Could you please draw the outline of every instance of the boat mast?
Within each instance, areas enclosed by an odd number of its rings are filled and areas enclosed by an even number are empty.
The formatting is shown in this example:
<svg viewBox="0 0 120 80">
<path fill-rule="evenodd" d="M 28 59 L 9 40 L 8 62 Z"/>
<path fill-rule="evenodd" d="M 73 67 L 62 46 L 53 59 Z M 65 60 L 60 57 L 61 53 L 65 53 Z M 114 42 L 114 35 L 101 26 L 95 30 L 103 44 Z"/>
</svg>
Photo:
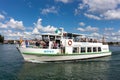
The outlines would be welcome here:
<svg viewBox="0 0 120 80">
<path fill-rule="evenodd" d="M 102 42 L 104 45 L 105 43 L 105 37 L 103 35 Z"/>
</svg>

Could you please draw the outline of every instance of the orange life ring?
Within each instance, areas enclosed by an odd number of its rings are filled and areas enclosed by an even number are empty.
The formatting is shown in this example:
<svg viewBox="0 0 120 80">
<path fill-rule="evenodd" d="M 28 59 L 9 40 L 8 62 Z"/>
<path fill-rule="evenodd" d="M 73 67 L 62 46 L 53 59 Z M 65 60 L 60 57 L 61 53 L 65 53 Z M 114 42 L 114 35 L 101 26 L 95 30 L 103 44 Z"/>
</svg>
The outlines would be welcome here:
<svg viewBox="0 0 120 80">
<path fill-rule="evenodd" d="M 68 42 L 69 47 L 70 46 L 72 45 L 72 41 L 70 39 Z"/>
</svg>

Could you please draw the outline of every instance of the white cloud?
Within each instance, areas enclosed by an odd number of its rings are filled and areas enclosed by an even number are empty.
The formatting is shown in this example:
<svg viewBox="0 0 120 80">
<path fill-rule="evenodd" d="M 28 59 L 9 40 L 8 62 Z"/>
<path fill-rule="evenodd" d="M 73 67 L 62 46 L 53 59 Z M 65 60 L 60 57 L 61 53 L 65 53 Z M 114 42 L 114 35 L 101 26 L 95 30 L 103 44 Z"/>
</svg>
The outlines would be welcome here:
<svg viewBox="0 0 120 80">
<path fill-rule="evenodd" d="M 5 28 L 6 26 L 6 30 L 0 30 L 0 33 L 4 34 L 6 40 L 7 39 L 19 39 L 20 35 L 21 36 L 26 39 L 32 39 L 35 37 L 31 34 L 40 34 L 40 32 L 38 31 L 45 32 L 53 32 L 58 28 L 56 28 L 53 26 L 47 25 L 49 26 L 43 26 L 42 23 L 42 19 L 38 19 L 37 23 L 34 23 L 35 28 L 34 28 L 32 32 L 30 32 L 24 31 L 24 32 L 20 30 L 23 30 L 24 28 L 22 21 L 17 21 L 13 19 L 10 19 L 9 21 L 4 24 L 0 23 L 0 25 L 2 25 L 1 29 L 2 28 L 4 27 Z M 16 32 L 12 29 L 18 29 L 17 32 Z"/>
<path fill-rule="evenodd" d="M 111 31 L 115 29 L 111 27 L 110 27 L 109 28 L 105 28 L 105 31 Z"/>
<path fill-rule="evenodd" d="M 107 41 L 117 42 L 115 41 L 120 42 L 120 30 L 119 30 L 115 32 L 111 31 L 113 32 L 109 31 L 111 32 L 105 32 L 104 35 L 107 39 Z M 112 28 L 108 28 L 107 30 L 112 30 Z"/>
<path fill-rule="evenodd" d="M 22 33 L 26 35 L 31 35 L 33 33 L 29 32 L 25 31 L 25 32 Z"/>
<path fill-rule="evenodd" d="M 83 9 L 85 6 L 84 2 L 83 4 L 80 4 L 82 3 L 78 4 L 78 9 Z"/>
<path fill-rule="evenodd" d="M 10 33 L 6 36 L 17 37 L 23 36 L 24 35 L 20 32 L 8 32 Z"/>
<path fill-rule="evenodd" d="M 53 32 L 58 28 L 56 28 L 53 26 L 47 25 L 49 26 L 47 26 L 43 28 L 44 30 L 42 31 L 47 32 Z"/>
<path fill-rule="evenodd" d="M 5 19 L 5 16 L 1 14 L 0 15 L 0 19 Z"/>
<path fill-rule="evenodd" d="M 86 4 L 89 8 L 88 12 L 89 11 L 98 12 L 104 12 L 104 11 L 113 9 L 117 8 L 118 4 L 120 4 L 120 0 L 83 0 L 83 4 L 84 4 L 86 8 Z"/>
<path fill-rule="evenodd" d="M 86 30 L 82 28 L 77 28 L 77 30 L 84 32 Z"/>
<path fill-rule="evenodd" d="M 120 42 L 120 37 L 116 36 L 112 36 L 112 39 L 111 36 L 106 36 L 108 42 Z"/>
<path fill-rule="evenodd" d="M 120 4 L 120 0 L 82 0 L 82 4 L 81 2 L 76 9 L 77 13 L 79 10 L 84 10 L 85 13 L 83 14 L 89 18 L 95 19 L 98 20 L 104 19 L 107 20 L 116 19 L 120 19 L 120 14 L 119 16 L 120 12 L 119 6 Z"/>
<path fill-rule="evenodd" d="M 25 30 L 30 30 L 30 31 L 34 29 L 33 27 L 26 27 Z"/>
<path fill-rule="evenodd" d="M 102 37 L 102 35 L 100 35 L 100 34 L 95 32 L 95 33 L 90 34 L 90 36 L 97 37 Z"/>
<path fill-rule="evenodd" d="M 76 15 L 80 14 L 82 8 L 83 9 L 84 8 L 84 4 L 78 4 L 78 6 L 74 11 L 74 15 Z"/>
<path fill-rule="evenodd" d="M 90 14 L 84 13 L 85 16 L 92 19 L 101 20 L 101 18 L 97 16 Z"/>
<path fill-rule="evenodd" d="M 85 23 L 84 22 L 80 22 L 79 25 L 81 26 L 85 26 Z"/>
<path fill-rule="evenodd" d="M 93 27 L 89 26 L 85 28 L 87 29 L 85 30 L 90 31 L 94 31 L 92 32 L 97 31 L 98 31 L 98 28 L 97 27 Z"/>
<path fill-rule="evenodd" d="M 68 3 L 72 2 L 74 0 L 54 0 L 57 2 Z"/>
<path fill-rule="evenodd" d="M 34 23 L 35 27 L 36 27 L 40 30 L 42 30 L 43 26 L 42 25 L 42 19 L 38 19 L 37 22 L 38 23 Z"/>
<path fill-rule="evenodd" d="M 54 32 L 57 28 L 53 26 L 47 25 L 49 26 L 43 26 L 42 23 L 42 19 L 38 19 L 37 23 L 34 23 L 35 27 L 39 30 L 43 32 Z"/>
<path fill-rule="evenodd" d="M 23 36 L 23 33 L 22 32 L 25 28 L 23 25 L 23 22 L 21 21 L 14 20 L 12 17 L 9 21 L 5 21 L 5 20 L 1 22 L 0 23 L 0 27 L 2 30 L 1 29 L 0 33 L 5 36 L 5 39 L 17 39 L 21 36 Z M 17 32 L 15 32 L 16 29 Z M 22 31 L 21 31 L 21 30 L 22 30 Z"/>
<path fill-rule="evenodd" d="M 84 32 L 86 31 L 91 32 L 95 32 L 99 30 L 97 27 L 86 26 L 88 27 L 84 28 L 77 28 L 77 30 Z"/>
<path fill-rule="evenodd" d="M 48 8 L 42 9 L 41 14 L 45 14 L 52 13 L 56 13 L 54 14 L 58 13 L 58 12 L 55 6 L 53 6 Z"/>
<path fill-rule="evenodd" d="M 34 28 L 32 32 L 32 34 L 40 34 L 40 33 L 37 28 Z"/>
<path fill-rule="evenodd" d="M 12 33 L 12 30 L 7 30 L 8 33 Z"/>
<path fill-rule="evenodd" d="M 21 21 L 17 21 L 12 18 L 5 24 L 8 26 L 8 27 L 20 30 L 24 30 L 23 22 Z"/>
<path fill-rule="evenodd" d="M 37 33 L 29 32 L 26 31 L 22 34 L 24 34 L 23 37 L 25 39 L 35 39 L 35 35 L 32 35 Z"/>
<path fill-rule="evenodd" d="M 0 28 L 7 28 L 7 25 L 0 22 Z"/>
<path fill-rule="evenodd" d="M 109 10 L 103 14 L 104 18 L 108 20 L 115 19 L 120 19 L 120 9 L 116 10 Z"/>
<path fill-rule="evenodd" d="M 18 30 L 24 30 L 25 28 L 22 21 L 18 21 L 13 19 L 12 17 L 10 20 L 6 22 L 4 20 L 3 24 L 1 21 L 0 24 L 0 28 L 10 28 Z M 5 22 L 5 23 L 4 24 L 4 22 Z"/>
<path fill-rule="evenodd" d="M 96 32 L 93 33 L 87 35 L 89 36 L 87 37 L 91 38 L 96 39 L 100 41 L 102 39 L 103 35 Z"/>
<path fill-rule="evenodd" d="M 94 32 L 95 33 L 88 34 L 88 37 L 95 38 L 101 41 L 104 35 L 105 40 L 109 42 L 120 42 L 120 34 L 119 36 L 120 32 L 118 31 L 116 32 L 106 33 L 106 32 L 102 34 Z"/>
<path fill-rule="evenodd" d="M 5 39 L 6 40 L 10 40 L 19 39 L 20 36 L 23 36 L 23 33 L 19 32 L 17 32 L 10 30 L 3 30 L 0 32 L 4 35 Z"/>
<path fill-rule="evenodd" d="M 11 31 L 13 30 L 2 30 L 2 32 L 1 30 L 2 34 L 6 35 L 13 32 Z"/>
<path fill-rule="evenodd" d="M 16 36 L 17 37 L 24 36 L 19 32 L 15 33 L 9 33 L 8 36 L 15 37 Z"/>
<path fill-rule="evenodd" d="M 35 27 L 33 31 L 32 32 L 28 32 L 24 30 L 25 28 L 22 21 L 14 20 L 12 17 L 10 20 L 6 22 L 4 20 L 3 24 L 1 21 L 0 24 L 0 29 L 1 27 L 0 34 L 1 34 L 5 36 L 5 39 L 19 39 L 20 36 L 23 36 L 25 38 L 33 38 L 33 35 L 31 34 L 39 34 L 39 31 L 44 32 L 53 32 L 51 33 L 55 32 L 55 31 L 57 28 L 53 26 L 49 25 L 45 26 L 42 25 L 42 19 L 38 19 L 36 23 L 34 23 L 34 27 Z M 31 28 L 30 26 L 29 28 Z"/>
</svg>

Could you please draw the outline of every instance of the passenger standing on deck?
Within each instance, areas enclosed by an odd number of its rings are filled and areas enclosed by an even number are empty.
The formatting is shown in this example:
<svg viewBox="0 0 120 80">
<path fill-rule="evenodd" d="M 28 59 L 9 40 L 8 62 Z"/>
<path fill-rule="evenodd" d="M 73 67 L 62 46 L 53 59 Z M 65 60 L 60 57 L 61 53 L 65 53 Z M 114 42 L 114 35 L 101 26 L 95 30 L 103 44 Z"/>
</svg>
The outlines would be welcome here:
<svg viewBox="0 0 120 80">
<path fill-rule="evenodd" d="M 62 42 L 60 42 L 60 46 L 61 52 L 62 54 L 64 49 Z"/>
<path fill-rule="evenodd" d="M 28 40 L 25 40 L 26 47 L 30 46 L 29 45 L 29 44 Z"/>
<path fill-rule="evenodd" d="M 46 48 L 49 48 L 49 41 L 46 41 Z"/>
<path fill-rule="evenodd" d="M 57 47 L 57 45 L 55 41 L 53 41 L 53 49 L 56 49 Z"/>
<path fill-rule="evenodd" d="M 25 42 L 22 38 L 21 36 L 20 38 L 20 46 L 22 47 L 26 47 L 25 44 Z"/>
<path fill-rule="evenodd" d="M 21 44 L 21 47 L 26 47 L 25 41 L 23 40 Z"/>
<path fill-rule="evenodd" d="M 59 43 L 56 43 L 56 48 L 59 49 Z"/>
<path fill-rule="evenodd" d="M 37 40 L 35 44 L 37 47 L 40 46 L 39 42 Z"/>
<path fill-rule="evenodd" d="M 22 37 L 20 37 L 19 45 L 20 47 L 23 41 Z"/>
</svg>

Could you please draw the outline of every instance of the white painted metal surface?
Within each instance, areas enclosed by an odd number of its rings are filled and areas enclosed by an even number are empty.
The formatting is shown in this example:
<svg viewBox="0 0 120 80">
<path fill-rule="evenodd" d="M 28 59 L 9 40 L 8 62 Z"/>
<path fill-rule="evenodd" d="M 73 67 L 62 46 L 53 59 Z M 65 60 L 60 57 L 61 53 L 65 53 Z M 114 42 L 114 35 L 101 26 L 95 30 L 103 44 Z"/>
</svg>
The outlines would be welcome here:
<svg viewBox="0 0 120 80">
<path fill-rule="evenodd" d="M 108 53 L 93 54 L 87 54 L 81 55 L 83 54 L 79 55 L 70 55 L 66 56 L 68 55 L 62 56 L 44 56 L 30 55 L 22 54 L 24 58 L 25 61 L 32 62 L 44 62 L 57 61 L 63 61 L 76 60 L 88 59 L 93 58 L 102 57 L 111 55 L 111 52 L 106 52 Z"/>
</svg>

